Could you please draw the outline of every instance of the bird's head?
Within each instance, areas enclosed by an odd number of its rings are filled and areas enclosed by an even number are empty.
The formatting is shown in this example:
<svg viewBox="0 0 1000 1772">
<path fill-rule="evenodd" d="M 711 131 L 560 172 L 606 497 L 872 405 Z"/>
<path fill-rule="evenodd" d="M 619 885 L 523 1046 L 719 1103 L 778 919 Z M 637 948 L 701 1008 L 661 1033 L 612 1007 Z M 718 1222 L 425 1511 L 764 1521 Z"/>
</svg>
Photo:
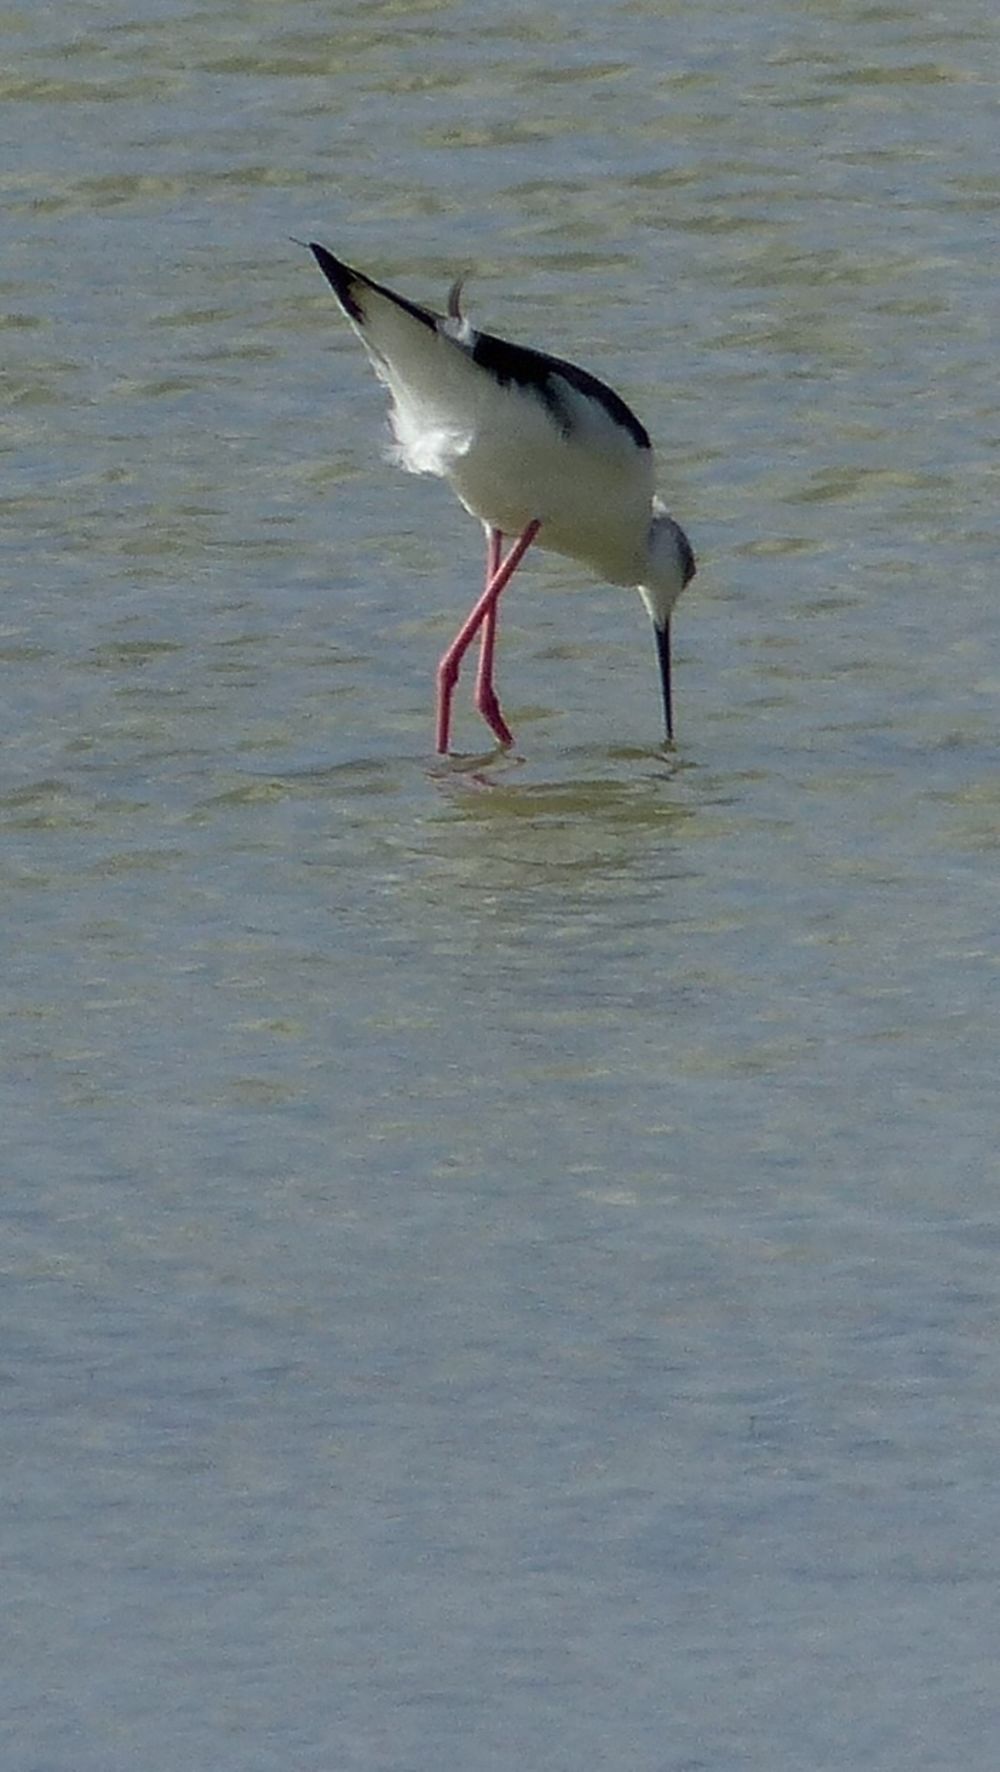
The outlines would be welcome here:
<svg viewBox="0 0 1000 1772">
<path fill-rule="evenodd" d="M 639 589 L 654 624 L 659 630 L 666 627 L 672 610 L 685 587 L 695 575 L 696 565 L 693 549 L 683 529 L 668 513 L 661 500 L 653 498 L 653 514 L 649 526 L 645 575 Z"/>
</svg>

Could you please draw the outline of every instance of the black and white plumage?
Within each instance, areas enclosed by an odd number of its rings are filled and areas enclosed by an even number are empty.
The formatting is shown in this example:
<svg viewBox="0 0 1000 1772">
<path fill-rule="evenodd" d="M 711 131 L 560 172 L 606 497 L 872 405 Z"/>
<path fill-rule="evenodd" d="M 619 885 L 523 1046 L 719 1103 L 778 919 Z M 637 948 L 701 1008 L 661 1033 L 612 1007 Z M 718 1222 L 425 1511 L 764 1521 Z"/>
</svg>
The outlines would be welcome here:
<svg viewBox="0 0 1000 1772">
<path fill-rule="evenodd" d="M 477 633 L 482 640 L 476 703 L 501 743 L 513 742 L 492 686 L 498 598 L 532 542 L 581 562 L 606 581 L 639 589 L 656 633 L 668 741 L 673 734 L 670 670 L 670 618 L 675 602 L 696 571 L 692 545 L 654 492 L 654 458 L 647 430 L 621 397 L 592 374 L 562 359 L 474 330 L 460 308 L 460 284 L 453 285 L 446 315 L 437 315 L 349 267 L 316 242 L 309 247 L 389 393 L 396 459 L 409 471 L 443 476 L 488 532 L 487 581 L 482 595 L 438 667 L 438 749 L 449 749 L 451 698 L 461 659 Z M 501 546 L 505 535 L 519 538 L 504 560 Z"/>
</svg>

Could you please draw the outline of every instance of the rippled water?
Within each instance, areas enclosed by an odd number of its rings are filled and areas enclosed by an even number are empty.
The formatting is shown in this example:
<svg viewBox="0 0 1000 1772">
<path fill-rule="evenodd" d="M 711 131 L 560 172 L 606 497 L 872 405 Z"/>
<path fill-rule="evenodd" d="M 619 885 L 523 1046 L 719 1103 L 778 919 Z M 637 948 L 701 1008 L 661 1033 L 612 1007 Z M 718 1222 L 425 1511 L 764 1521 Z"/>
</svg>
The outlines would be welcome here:
<svg viewBox="0 0 1000 1772">
<path fill-rule="evenodd" d="M 987 5 L 540 6 L 94 3 L 0 14 L 6 427 L 0 496 L 4 993 L 5 1704 L 8 1764 L 50 1772 L 554 1768 L 994 1768 L 997 1720 L 997 993 L 996 20 Z M 479 534 L 443 489 L 385 466 L 383 398 L 309 259 L 289 239 L 317 237 L 417 298 L 436 301 L 461 269 L 475 320 L 582 361 L 624 391 L 657 438 L 663 486 L 702 563 L 677 617 L 678 752 L 660 751 L 655 659 L 640 602 L 539 555 L 508 594 L 499 677 L 519 747 L 496 758 L 460 690 L 455 761 L 431 757 L 433 663 L 480 584 Z"/>
</svg>

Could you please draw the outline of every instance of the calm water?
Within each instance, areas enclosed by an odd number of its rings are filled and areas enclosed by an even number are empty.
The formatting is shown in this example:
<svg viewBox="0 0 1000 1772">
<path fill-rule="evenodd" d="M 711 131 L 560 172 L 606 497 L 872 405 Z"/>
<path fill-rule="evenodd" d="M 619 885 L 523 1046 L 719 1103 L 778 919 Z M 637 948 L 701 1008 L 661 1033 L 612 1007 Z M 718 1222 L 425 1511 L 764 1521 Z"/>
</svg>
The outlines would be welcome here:
<svg viewBox="0 0 1000 1772">
<path fill-rule="evenodd" d="M 994 1772 L 1000 1735 L 1000 1350 L 997 1064 L 998 638 L 995 10 L 983 0 L 952 4 L 424 4 L 22 4 L 0 18 L 8 413 L 2 489 L 3 1159 L 4 1759 L 13 1772 L 538 1772 L 810 1772 L 814 1768 Z M 492 759 L 462 686 L 454 764 L 430 756 L 433 663 L 480 582 L 480 536 L 444 489 L 385 467 L 383 399 L 316 271 L 288 236 L 315 236 L 425 300 L 465 268 L 474 318 L 582 361 L 623 389 L 658 438 L 663 485 L 702 562 L 677 619 L 678 755 L 661 753 L 654 650 L 639 601 L 539 556 L 509 593 L 500 672 L 518 751 Z"/>
</svg>

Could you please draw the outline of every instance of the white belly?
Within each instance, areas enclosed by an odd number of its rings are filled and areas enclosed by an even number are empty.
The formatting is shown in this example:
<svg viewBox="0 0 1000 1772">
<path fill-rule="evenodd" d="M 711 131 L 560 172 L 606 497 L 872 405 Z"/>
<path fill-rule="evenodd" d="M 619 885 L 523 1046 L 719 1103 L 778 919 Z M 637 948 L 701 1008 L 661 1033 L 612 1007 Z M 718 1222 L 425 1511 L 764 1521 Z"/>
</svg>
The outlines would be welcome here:
<svg viewBox="0 0 1000 1772">
<path fill-rule="evenodd" d="M 538 545 L 586 563 L 599 576 L 613 583 L 636 585 L 641 579 L 651 512 L 652 464 L 631 448 L 608 456 L 558 434 L 541 407 L 536 422 L 525 424 L 524 397 L 518 399 L 517 422 L 509 428 L 496 426 L 495 416 L 487 432 L 472 437 L 466 450 L 449 464 L 446 475 L 465 507 L 484 523 L 515 536 L 534 520 L 541 522 Z"/>
</svg>

